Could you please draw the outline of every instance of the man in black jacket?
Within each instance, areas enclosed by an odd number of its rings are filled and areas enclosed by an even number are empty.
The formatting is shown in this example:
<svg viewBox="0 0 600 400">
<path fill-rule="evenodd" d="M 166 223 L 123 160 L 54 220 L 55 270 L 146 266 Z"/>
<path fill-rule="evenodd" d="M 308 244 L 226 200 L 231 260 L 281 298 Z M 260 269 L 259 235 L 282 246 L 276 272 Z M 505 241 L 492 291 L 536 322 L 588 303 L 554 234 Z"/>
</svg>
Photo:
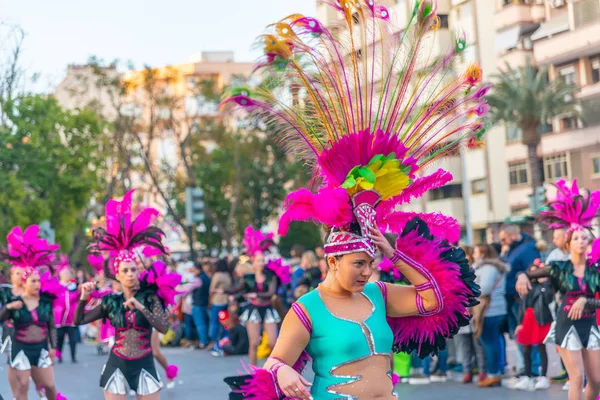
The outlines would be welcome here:
<svg viewBox="0 0 600 400">
<path fill-rule="evenodd" d="M 534 238 L 527 234 L 521 233 L 518 226 L 511 224 L 506 224 L 501 227 L 499 236 L 502 247 L 502 256 L 511 268 L 506 277 L 506 293 L 509 334 L 513 337 L 516 326 L 519 309 L 520 299 L 516 291 L 516 279 L 518 273 L 527 271 L 536 258 L 540 258 L 540 253 L 536 246 L 536 242 Z"/>
<path fill-rule="evenodd" d="M 209 338 L 208 334 L 209 324 L 208 310 L 209 306 L 209 299 L 210 295 L 209 291 L 210 287 L 210 278 L 206 272 L 205 268 L 211 267 L 205 263 L 204 265 L 196 264 L 194 273 L 195 273 L 198 286 L 192 293 L 192 314 L 200 342 L 198 348 L 203 349 L 207 348 L 209 344 Z"/>
</svg>

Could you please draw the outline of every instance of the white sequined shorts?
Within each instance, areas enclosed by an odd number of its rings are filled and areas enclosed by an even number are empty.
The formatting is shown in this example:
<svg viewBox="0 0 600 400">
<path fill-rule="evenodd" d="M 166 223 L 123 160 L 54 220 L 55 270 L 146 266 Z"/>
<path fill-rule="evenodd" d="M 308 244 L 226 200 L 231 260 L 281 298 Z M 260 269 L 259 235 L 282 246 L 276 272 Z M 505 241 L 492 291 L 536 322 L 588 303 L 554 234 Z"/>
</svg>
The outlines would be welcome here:
<svg viewBox="0 0 600 400">
<path fill-rule="evenodd" d="M 244 324 L 249 322 L 250 323 L 281 323 L 281 318 L 279 314 L 275 309 L 270 306 L 261 306 L 250 304 L 240 317 L 240 321 Z"/>
<path fill-rule="evenodd" d="M 109 358 L 103 369 L 100 381 L 100 386 L 109 393 L 120 395 L 128 395 L 130 391 L 134 391 L 138 395 L 150 395 L 160 391 L 163 386 L 158 375 L 155 367 L 153 355 L 151 354 L 140 359 L 131 360 L 123 359 L 111 351 Z"/>
<path fill-rule="evenodd" d="M 35 344 L 22 343 L 8 338 L 8 342 L 4 344 L 8 350 L 8 362 L 11 367 L 17 370 L 23 371 L 30 370 L 34 367 L 41 368 L 50 368 L 53 364 L 49 354 L 46 342 Z"/>
</svg>

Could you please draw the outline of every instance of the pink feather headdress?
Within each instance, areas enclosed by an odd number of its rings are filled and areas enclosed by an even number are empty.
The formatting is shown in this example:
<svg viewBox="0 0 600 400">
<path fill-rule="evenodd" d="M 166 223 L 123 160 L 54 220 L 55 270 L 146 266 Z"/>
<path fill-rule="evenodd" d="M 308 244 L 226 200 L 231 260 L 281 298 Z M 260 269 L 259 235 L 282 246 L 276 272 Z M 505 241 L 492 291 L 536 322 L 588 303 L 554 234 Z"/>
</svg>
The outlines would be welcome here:
<svg viewBox="0 0 600 400">
<path fill-rule="evenodd" d="M 182 277 L 180 274 L 168 271 L 167 266 L 163 261 L 158 260 L 153 263 L 150 269 L 142 271 L 140 274 L 140 280 L 149 285 L 156 285 L 157 290 L 156 295 L 163 300 L 164 305 L 168 307 L 172 305 L 176 304 L 175 297 L 183 292 L 176 291 L 176 287 L 181 283 Z"/>
<path fill-rule="evenodd" d="M 258 229 L 255 230 L 252 226 L 248 226 L 244 231 L 244 237 L 242 242 L 245 249 L 246 254 L 251 257 L 260 252 L 266 252 L 274 244 L 273 239 L 274 236 L 273 233 L 264 234 Z"/>
<path fill-rule="evenodd" d="M 231 88 L 221 106 L 235 105 L 264 121 L 284 147 L 293 155 L 313 168 L 312 187 L 288 194 L 278 232 L 285 236 L 292 221 L 313 221 L 333 229 L 325 249 L 329 256 L 361 251 L 372 253 L 373 247 L 368 238 L 369 225 L 377 224 L 382 231 L 400 231 L 416 215 L 429 223 L 431 231 L 455 242 L 460 238 L 460 229 L 455 219 L 434 214 L 418 214 L 399 211 L 397 207 L 423 195 L 430 190 L 442 187 L 453 179 L 451 174 L 443 170 L 429 171 L 429 167 L 442 158 L 453 154 L 470 143 L 481 143 L 485 129 L 480 121 L 489 109 L 484 99 L 491 85 L 481 84 L 483 71 L 476 65 L 471 65 L 461 74 L 452 73 L 453 61 L 466 49 L 466 38 L 458 34 L 450 46 L 437 57 L 427 51 L 426 41 L 440 26 L 436 0 L 418 0 L 409 17 L 409 26 L 399 35 L 383 34 L 392 28 L 389 10 L 372 0 L 339 0 L 325 2 L 339 13 L 342 29 L 333 31 L 315 18 L 294 14 L 268 27 L 268 32 L 259 38 L 265 52 L 257 66 L 271 81 L 284 82 L 275 89 L 242 87 Z M 376 194 L 357 199 L 364 191 Z M 358 222 L 360 230 L 350 227 Z"/>
<path fill-rule="evenodd" d="M 89 247 L 91 254 L 106 254 L 109 258 L 111 271 L 113 275 L 121 262 L 138 261 L 141 252 L 146 258 L 162 254 L 167 254 L 168 250 L 163 246 L 162 241 L 164 234 L 162 230 L 152 224 L 160 214 L 156 209 L 148 207 L 134 217 L 132 210 L 132 196 L 135 190 L 131 190 L 124 197 L 122 201 L 110 200 L 105 206 L 106 220 L 106 228 L 95 228 L 93 240 Z"/>
<path fill-rule="evenodd" d="M 597 216 L 600 205 L 600 191 L 592 192 L 579 190 L 576 178 L 570 187 L 566 184 L 565 180 L 561 180 L 555 183 L 557 191 L 555 200 L 548 203 L 547 208 L 540 212 L 539 221 L 550 229 L 566 229 L 568 232 L 580 230 L 592 230 L 592 220 Z"/>
<path fill-rule="evenodd" d="M 37 268 L 42 266 L 46 266 L 50 267 L 55 258 L 55 252 L 59 249 L 59 245 L 55 244 L 49 244 L 47 240 L 39 237 L 40 229 L 38 225 L 31 225 L 23 232 L 19 226 L 14 227 L 7 236 L 8 247 L 3 252 L 3 257 L 12 264 L 13 267 L 22 268 Z"/>
<path fill-rule="evenodd" d="M 103 271 L 104 263 L 105 261 L 103 256 L 98 254 L 88 254 L 87 259 L 89 264 L 92 268 L 95 273 L 99 273 Z"/>
<path fill-rule="evenodd" d="M 71 265 L 70 262 L 69 257 L 65 254 L 61 254 L 55 261 L 54 265 L 53 266 L 55 272 L 58 273 L 66 269 L 69 269 Z"/>
</svg>

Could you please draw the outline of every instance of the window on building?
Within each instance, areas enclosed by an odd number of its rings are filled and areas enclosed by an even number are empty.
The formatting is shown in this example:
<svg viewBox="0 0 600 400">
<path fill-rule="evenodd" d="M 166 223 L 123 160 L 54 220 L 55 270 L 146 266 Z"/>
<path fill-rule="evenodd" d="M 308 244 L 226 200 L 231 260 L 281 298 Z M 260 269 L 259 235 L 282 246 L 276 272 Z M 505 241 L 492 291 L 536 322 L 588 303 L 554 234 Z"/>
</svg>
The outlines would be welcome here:
<svg viewBox="0 0 600 400">
<path fill-rule="evenodd" d="M 542 122 L 536 129 L 537 133 L 540 134 L 544 134 L 553 132 L 553 129 L 552 124 L 546 122 Z"/>
<path fill-rule="evenodd" d="M 476 179 L 478 180 L 473 180 L 471 183 L 471 187 L 472 193 L 473 195 L 477 194 L 481 194 L 486 192 L 486 188 L 487 188 L 485 179 Z"/>
<path fill-rule="evenodd" d="M 600 175 L 600 154 L 599 154 L 592 156 L 592 161 L 593 175 Z"/>
<path fill-rule="evenodd" d="M 566 131 L 576 129 L 578 128 L 578 121 L 576 117 L 568 117 L 561 119 L 561 129 L 562 131 Z"/>
<path fill-rule="evenodd" d="M 545 179 L 551 181 L 567 177 L 568 175 L 568 161 L 566 153 L 562 154 L 548 157 L 544 157 L 543 161 L 544 167 L 544 173 Z"/>
<path fill-rule="evenodd" d="M 454 198 L 462 198 L 462 184 L 450 184 L 441 188 L 430 190 L 430 200 L 434 201 L 435 200 L 440 200 Z"/>
<path fill-rule="evenodd" d="M 529 178 L 528 173 L 527 162 L 523 161 L 517 163 L 509 164 L 509 181 L 511 186 L 525 185 L 529 183 Z"/>
<path fill-rule="evenodd" d="M 522 132 L 520 128 L 513 126 L 506 126 L 506 138 L 507 142 L 517 142 L 522 140 Z"/>
<path fill-rule="evenodd" d="M 593 58 L 590 60 L 592 76 L 592 83 L 596 83 L 600 82 L 600 56 Z"/>
<path fill-rule="evenodd" d="M 577 84 L 577 79 L 575 63 L 570 65 L 567 65 L 559 68 L 559 75 L 563 80 L 566 84 L 576 86 Z"/>
<path fill-rule="evenodd" d="M 439 14 L 438 16 L 440 20 L 440 24 L 439 28 L 444 29 L 448 29 L 449 27 L 449 16 L 446 14 Z"/>
<path fill-rule="evenodd" d="M 592 126 L 600 124 L 600 98 L 595 97 L 585 99 L 580 102 L 581 106 L 581 110 L 582 118 L 586 126 Z"/>
<path fill-rule="evenodd" d="M 573 14 L 574 26 L 576 29 L 590 24 L 595 24 L 600 18 L 600 3 L 596 0 L 582 0 L 573 2 Z"/>
</svg>

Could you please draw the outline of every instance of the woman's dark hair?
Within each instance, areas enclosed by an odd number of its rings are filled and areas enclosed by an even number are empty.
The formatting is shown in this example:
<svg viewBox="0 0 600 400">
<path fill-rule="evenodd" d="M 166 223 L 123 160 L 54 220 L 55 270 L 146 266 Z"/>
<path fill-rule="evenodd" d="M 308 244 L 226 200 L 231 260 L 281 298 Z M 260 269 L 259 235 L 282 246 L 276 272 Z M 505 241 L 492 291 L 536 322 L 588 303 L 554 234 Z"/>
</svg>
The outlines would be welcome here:
<svg viewBox="0 0 600 400">
<path fill-rule="evenodd" d="M 496 250 L 492 245 L 485 243 L 480 243 L 475 246 L 475 248 L 479 249 L 479 251 L 484 259 L 494 259 L 498 258 L 498 254 Z"/>
<path fill-rule="evenodd" d="M 216 263 L 216 271 L 214 272 L 229 272 L 229 267 L 227 261 L 224 259 L 219 259 Z"/>
<path fill-rule="evenodd" d="M 494 242 L 490 244 L 494 249 L 498 255 L 502 253 L 502 246 L 501 244 L 497 242 Z"/>
<path fill-rule="evenodd" d="M 291 249 L 291 253 L 293 257 L 301 257 L 305 250 L 304 246 L 298 244 L 294 244 Z"/>
<path fill-rule="evenodd" d="M 472 265 L 474 260 L 473 259 L 473 255 L 474 249 L 472 246 L 466 245 L 461 246 L 461 247 L 465 253 L 465 255 L 470 265 Z"/>
<path fill-rule="evenodd" d="M 229 269 L 229 265 L 226 259 L 225 258 L 221 258 L 216 262 L 216 266 L 215 273 L 219 272 L 226 273 L 233 279 L 233 276 Z"/>
<path fill-rule="evenodd" d="M 235 269 L 239 263 L 239 257 L 234 257 L 228 264 L 228 271 L 231 276 L 235 275 L 234 274 Z"/>
</svg>

